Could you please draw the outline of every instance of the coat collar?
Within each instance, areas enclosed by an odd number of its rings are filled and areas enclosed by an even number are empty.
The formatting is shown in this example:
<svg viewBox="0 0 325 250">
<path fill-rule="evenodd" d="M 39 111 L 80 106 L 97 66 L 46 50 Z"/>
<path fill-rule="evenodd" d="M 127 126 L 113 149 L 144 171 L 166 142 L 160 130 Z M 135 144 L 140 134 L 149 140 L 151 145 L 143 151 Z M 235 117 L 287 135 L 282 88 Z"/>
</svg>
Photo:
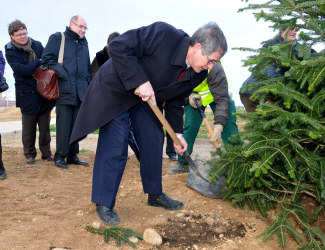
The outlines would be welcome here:
<svg viewBox="0 0 325 250">
<path fill-rule="evenodd" d="M 172 65 L 177 65 L 183 67 L 184 67 L 188 50 L 190 43 L 190 37 L 186 37 L 184 38 L 183 38 L 178 47 L 171 62 Z"/>
<path fill-rule="evenodd" d="M 83 38 L 79 39 L 79 35 L 70 29 L 71 28 L 67 26 L 66 29 L 65 33 L 64 31 L 66 37 L 67 35 L 71 40 L 76 41 L 78 41 L 78 43 L 85 44 L 87 44 L 88 43 L 85 37 L 85 35 Z"/>
</svg>

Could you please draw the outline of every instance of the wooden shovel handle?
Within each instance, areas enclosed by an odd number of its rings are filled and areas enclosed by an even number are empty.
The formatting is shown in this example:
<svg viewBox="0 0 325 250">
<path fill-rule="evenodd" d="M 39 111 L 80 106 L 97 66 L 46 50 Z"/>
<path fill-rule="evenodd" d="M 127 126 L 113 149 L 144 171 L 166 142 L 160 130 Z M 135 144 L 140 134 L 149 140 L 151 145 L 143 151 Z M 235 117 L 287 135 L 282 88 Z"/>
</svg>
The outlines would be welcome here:
<svg viewBox="0 0 325 250">
<path fill-rule="evenodd" d="M 201 116 L 205 125 L 206 125 L 208 132 L 212 137 L 214 133 L 213 130 L 210 125 L 207 118 L 206 117 L 203 111 L 199 105 L 195 97 L 193 97 L 193 101 L 194 101 Z M 216 141 L 212 144 L 216 147 L 214 148 L 219 148 L 219 143 L 220 142 Z"/>
<path fill-rule="evenodd" d="M 208 132 L 212 137 L 214 133 L 213 130 L 210 125 L 207 118 L 205 117 L 204 119 L 203 117 L 203 121 L 207 128 Z M 216 141 L 212 144 L 216 147 L 214 148 L 219 148 L 219 144 L 218 141 Z"/>
<path fill-rule="evenodd" d="M 158 107 L 153 105 L 153 104 L 150 99 L 147 102 L 150 107 L 165 129 L 172 139 L 175 144 L 181 146 L 183 146 L 181 142 L 175 133 L 166 119 L 163 115 Z M 137 95 L 141 94 L 140 93 L 139 88 L 138 86 L 134 92 Z"/>
</svg>

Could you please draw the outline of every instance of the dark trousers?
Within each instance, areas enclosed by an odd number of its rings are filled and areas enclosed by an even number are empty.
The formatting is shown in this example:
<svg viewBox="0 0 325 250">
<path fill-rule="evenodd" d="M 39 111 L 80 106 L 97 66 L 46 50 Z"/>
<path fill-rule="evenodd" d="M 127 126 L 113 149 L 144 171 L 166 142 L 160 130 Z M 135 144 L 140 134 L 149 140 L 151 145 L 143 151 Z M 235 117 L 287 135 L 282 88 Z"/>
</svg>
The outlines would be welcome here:
<svg viewBox="0 0 325 250">
<path fill-rule="evenodd" d="M 176 151 L 173 145 L 173 141 L 172 139 L 166 131 L 166 153 L 169 157 L 178 155 L 176 153 Z"/>
<path fill-rule="evenodd" d="M 253 101 L 249 98 L 253 95 L 240 93 L 240 97 L 241 101 L 243 104 L 247 113 L 250 112 L 255 112 L 257 107 L 259 104 L 259 102 L 257 101 Z"/>
<path fill-rule="evenodd" d="M 0 136 L 0 172 L 6 171 L 5 170 L 2 159 L 2 150 L 1 137 L 1 133 Z"/>
<path fill-rule="evenodd" d="M 92 198 L 92 202 L 98 204 L 111 208 L 114 207 L 116 196 L 125 167 L 127 159 L 130 124 L 130 119 L 135 134 L 140 153 L 140 172 L 144 192 L 150 194 L 162 194 L 162 157 L 164 136 L 162 127 L 156 125 L 145 111 L 141 104 L 139 104 L 115 118 L 100 129 L 98 142 L 94 165 L 93 175 Z"/>
<path fill-rule="evenodd" d="M 50 131 L 50 111 L 47 106 L 46 102 L 43 102 L 41 106 L 40 111 L 36 114 L 22 114 L 22 137 L 23 149 L 25 157 L 28 158 L 32 157 L 35 158 L 37 154 L 35 146 L 37 124 L 39 128 L 39 147 L 43 157 L 47 157 L 51 155 L 51 151 L 50 144 L 51 140 Z"/>
<path fill-rule="evenodd" d="M 69 143 L 73 127 L 80 107 L 72 105 L 64 105 L 60 104 L 56 106 L 56 152 L 54 157 L 55 161 L 63 159 L 67 157 L 72 157 L 76 156 L 79 152 L 79 145 L 77 142 L 69 147 Z"/>
<path fill-rule="evenodd" d="M 184 137 L 188 145 L 187 152 L 190 154 L 192 154 L 195 141 L 201 125 L 203 120 L 198 109 L 194 109 L 190 104 L 186 104 L 184 108 L 185 112 L 184 129 L 183 131 Z M 228 139 L 231 137 L 238 134 L 238 128 L 236 122 L 236 116 L 232 113 L 236 113 L 236 107 L 234 102 L 229 95 L 230 106 L 229 106 L 227 123 L 226 124 L 221 135 L 222 141 L 232 146 L 236 145 Z M 214 114 L 217 105 L 213 102 L 209 104 Z M 186 164 L 188 164 L 186 160 L 182 155 L 178 155 L 178 159 L 183 161 Z M 204 113 L 205 107 L 201 107 Z"/>
</svg>

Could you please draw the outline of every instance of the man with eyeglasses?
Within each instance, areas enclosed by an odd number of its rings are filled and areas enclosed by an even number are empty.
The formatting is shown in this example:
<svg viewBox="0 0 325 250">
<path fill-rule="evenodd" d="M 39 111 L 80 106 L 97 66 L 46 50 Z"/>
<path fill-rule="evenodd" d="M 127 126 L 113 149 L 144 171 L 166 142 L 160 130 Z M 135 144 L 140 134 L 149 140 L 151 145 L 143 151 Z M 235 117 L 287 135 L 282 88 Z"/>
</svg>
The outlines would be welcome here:
<svg viewBox="0 0 325 250">
<path fill-rule="evenodd" d="M 83 102 L 74 127 L 70 143 L 74 143 L 98 128 L 100 129 L 93 174 L 92 202 L 96 204 L 97 214 L 105 224 L 118 224 L 120 221 L 114 209 L 116 197 L 128 157 L 128 141 L 131 122 L 140 151 L 140 172 L 144 191 L 148 196 L 148 205 L 163 208 L 169 210 L 177 210 L 183 208 L 183 203 L 172 199 L 165 194 L 162 189 L 162 158 L 164 135 L 162 126 L 148 105 L 147 100 L 161 109 L 164 102 L 167 109 L 166 118 L 184 146 L 174 145 L 177 152 L 183 154 L 187 148 L 187 144 L 182 135 L 183 131 L 183 109 L 185 97 L 189 95 L 193 89 L 207 77 L 207 68 L 212 69 L 213 63 L 220 60 L 227 50 L 227 43 L 223 33 L 217 24 L 213 22 L 207 24 L 197 30 L 191 38 L 183 31 L 163 22 L 156 22 L 151 25 L 127 31 L 114 39 L 108 46 L 112 58 L 102 65 L 94 77 Z M 134 94 L 135 88 L 139 88 L 139 97 Z"/>
<path fill-rule="evenodd" d="M 37 153 L 35 146 L 37 124 L 39 128 L 39 147 L 42 155 L 41 158 L 49 161 L 53 161 L 50 145 L 51 140 L 50 133 L 50 113 L 55 103 L 40 96 L 36 90 L 36 81 L 33 77 L 37 67 L 41 65 L 41 56 L 43 51 L 43 47 L 41 43 L 29 37 L 27 30 L 26 25 L 19 20 L 15 20 L 8 25 L 8 30 L 11 40 L 5 47 L 5 55 L 8 63 L 14 72 L 16 96 L 16 107 L 20 108 L 22 115 L 22 137 L 23 149 L 27 164 L 34 164 Z"/>
<path fill-rule="evenodd" d="M 88 162 L 80 160 L 77 156 L 79 152 L 79 147 L 78 143 L 73 144 L 69 149 L 69 142 L 72 130 L 81 104 L 90 83 L 90 61 L 88 43 L 85 35 L 87 28 L 87 22 L 80 16 L 73 16 L 70 21 L 69 27 L 66 27 L 65 36 L 65 46 L 62 66 L 57 62 L 61 40 L 61 33 L 56 33 L 51 35 L 44 50 L 42 58 L 43 65 L 56 71 L 58 75 L 59 89 L 59 97 L 56 103 L 56 152 L 54 158 L 54 166 L 61 168 L 68 168 L 68 164 L 72 164 L 88 166 Z"/>
</svg>

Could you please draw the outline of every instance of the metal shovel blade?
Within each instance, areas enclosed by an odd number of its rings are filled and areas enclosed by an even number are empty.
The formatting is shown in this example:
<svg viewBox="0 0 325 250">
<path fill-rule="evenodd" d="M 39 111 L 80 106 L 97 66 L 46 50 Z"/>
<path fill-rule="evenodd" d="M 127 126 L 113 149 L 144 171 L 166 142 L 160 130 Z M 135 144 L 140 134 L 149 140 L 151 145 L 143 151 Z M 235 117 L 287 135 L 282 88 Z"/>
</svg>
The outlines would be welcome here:
<svg viewBox="0 0 325 250">
<path fill-rule="evenodd" d="M 223 198 L 223 196 L 222 192 L 226 182 L 226 180 L 224 176 L 220 176 L 217 180 L 216 182 L 210 183 L 208 181 L 208 177 L 211 167 L 212 166 L 199 159 L 195 159 L 195 164 L 190 164 L 190 161 L 189 164 L 189 168 L 190 170 L 188 176 L 186 180 L 186 184 L 195 190 L 204 195 L 213 198 Z"/>
<path fill-rule="evenodd" d="M 183 155 L 187 161 L 189 165 L 190 171 L 186 181 L 186 184 L 202 194 L 214 198 L 222 198 L 222 186 L 225 181 L 221 178 L 215 183 L 210 184 L 208 181 L 208 176 L 209 170 L 207 171 L 201 172 L 201 167 L 197 167 L 193 160 L 191 158 L 187 151 Z M 181 142 L 157 106 L 154 106 L 150 99 L 147 102 L 150 107 L 159 120 L 170 136 L 173 140 L 176 145 L 182 146 Z M 141 93 L 138 87 L 135 91 L 135 94 L 138 95 Z"/>
</svg>

